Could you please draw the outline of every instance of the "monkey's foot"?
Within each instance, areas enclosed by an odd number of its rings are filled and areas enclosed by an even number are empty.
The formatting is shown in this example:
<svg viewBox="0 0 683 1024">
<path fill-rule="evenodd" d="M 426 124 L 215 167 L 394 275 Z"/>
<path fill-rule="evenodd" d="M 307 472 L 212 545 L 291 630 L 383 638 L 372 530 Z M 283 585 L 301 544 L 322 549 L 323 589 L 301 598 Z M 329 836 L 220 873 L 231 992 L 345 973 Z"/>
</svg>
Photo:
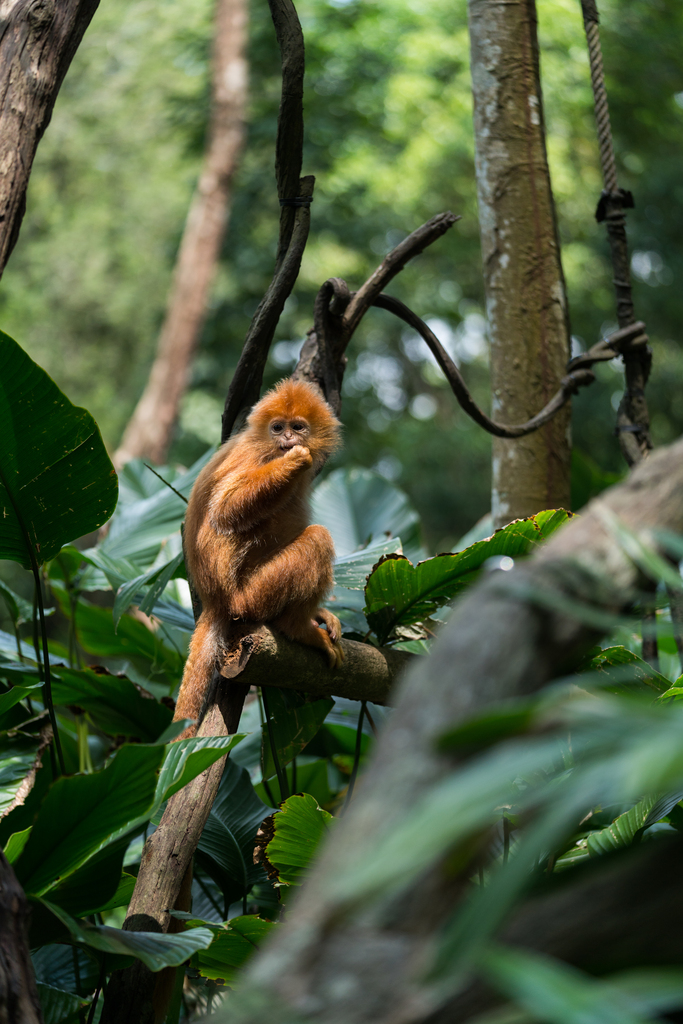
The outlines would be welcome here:
<svg viewBox="0 0 683 1024">
<path fill-rule="evenodd" d="M 344 660 L 344 653 L 340 643 L 342 633 L 342 629 L 340 621 L 333 613 L 326 609 L 319 609 L 316 615 L 316 622 L 326 626 L 326 636 L 328 641 L 327 650 L 330 665 L 330 669 L 340 667 Z"/>
</svg>

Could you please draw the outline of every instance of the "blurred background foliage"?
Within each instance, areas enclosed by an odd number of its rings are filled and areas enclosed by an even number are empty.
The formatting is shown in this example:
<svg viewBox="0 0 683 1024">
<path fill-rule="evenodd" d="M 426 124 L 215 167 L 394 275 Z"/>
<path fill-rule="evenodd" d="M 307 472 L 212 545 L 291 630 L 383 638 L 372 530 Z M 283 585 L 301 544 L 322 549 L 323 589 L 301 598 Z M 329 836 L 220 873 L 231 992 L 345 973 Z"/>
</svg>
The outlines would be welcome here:
<svg viewBox="0 0 683 1024">
<path fill-rule="evenodd" d="M 0 327 L 19 341 L 73 400 L 91 410 L 113 450 L 144 385 L 156 342 L 183 222 L 199 170 L 208 113 L 212 0 L 103 0 L 71 67 L 35 162 L 21 236 L 0 286 Z M 311 320 L 314 293 L 327 276 L 343 276 L 356 288 L 391 246 L 432 215 L 449 208 L 463 217 L 452 231 L 405 270 L 391 289 L 428 321 L 459 362 L 480 405 L 489 408 L 487 354 L 474 169 L 466 0 L 299 0 L 307 47 L 305 172 L 317 175 L 311 235 L 298 284 L 279 326 L 267 373 L 268 385 L 290 371 Z M 636 314 L 646 321 L 654 350 L 654 369 L 648 392 L 655 444 L 666 443 L 683 428 L 683 356 L 680 349 L 683 200 L 680 166 L 683 134 L 682 6 L 675 0 L 602 0 L 602 38 L 621 183 L 634 192 L 637 207 L 629 217 Z M 407 492 L 421 515 L 429 552 L 448 550 L 489 507 L 490 439 L 461 413 L 422 342 L 382 311 L 373 311 L 355 337 L 344 387 L 345 450 L 334 463 L 374 468 Z M 280 82 L 277 49 L 265 0 L 251 4 L 249 133 L 211 305 L 172 452 L 172 461 L 188 465 L 219 437 L 222 403 L 248 324 L 272 272 L 278 213 L 272 165 Z M 604 231 L 593 219 L 600 182 L 587 57 L 578 0 L 538 0 L 550 171 L 556 196 L 575 345 L 588 346 L 616 325 Z M 612 424 L 623 383 L 617 364 L 598 368 L 599 381 L 574 401 L 573 427 L 577 454 L 574 507 L 580 506 L 603 481 L 602 472 L 623 472 Z"/>
</svg>

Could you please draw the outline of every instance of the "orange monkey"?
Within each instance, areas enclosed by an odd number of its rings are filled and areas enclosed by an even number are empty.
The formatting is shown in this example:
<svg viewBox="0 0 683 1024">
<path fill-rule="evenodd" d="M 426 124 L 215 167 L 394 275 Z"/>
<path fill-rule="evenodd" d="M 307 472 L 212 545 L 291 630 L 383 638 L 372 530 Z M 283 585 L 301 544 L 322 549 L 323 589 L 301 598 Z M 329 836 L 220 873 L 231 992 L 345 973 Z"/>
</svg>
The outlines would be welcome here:
<svg viewBox="0 0 683 1024">
<path fill-rule="evenodd" d="M 174 717 L 200 719 L 204 701 L 220 656 L 228 623 L 232 619 L 271 624 L 292 639 L 323 650 L 331 668 L 342 662 L 340 620 L 319 605 L 332 586 L 334 550 L 331 536 L 323 526 L 309 524 L 308 494 L 313 477 L 339 443 L 339 424 L 313 384 L 286 379 L 261 399 L 250 412 L 245 429 L 223 445 L 197 478 L 189 500 L 184 529 L 186 565 L 203 607 L 193 635 Z M 195 727 L 182 735 L 195 734 Z"/>
</svg>

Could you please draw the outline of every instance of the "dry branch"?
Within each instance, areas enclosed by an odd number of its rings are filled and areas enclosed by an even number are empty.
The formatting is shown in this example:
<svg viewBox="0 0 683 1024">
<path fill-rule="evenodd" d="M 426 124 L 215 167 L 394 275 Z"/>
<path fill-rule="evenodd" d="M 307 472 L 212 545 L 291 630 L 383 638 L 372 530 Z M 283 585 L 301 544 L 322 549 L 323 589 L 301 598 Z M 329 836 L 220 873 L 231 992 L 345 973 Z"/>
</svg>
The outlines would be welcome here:
<svg viewBox="0 0 683 1024">
<path fill-rule="evenodd" d="M 99 4 L 99 0 L 5 0 L 0 7 L 0 275 L 4 269 L 17 240 L 26 205 L 26 191 L 37 146 L 49 123 L 57 95 L 75 52 Z"/>
<path fill-rule="evenodd" d="M 353 805 L 327 846 L 278 936 L 256 961 L 243 985 L 244 1011 L 239 1021 L 298 1019 L 308 1021 L 389 1024 L 427 1021 L 440 1005 L 420 982 L 435 932 L 462 897 L 463 883 L 434 867 L 399 899 L 389 896 L 361 909 L 333 896 L 337 882 L 371 858 L 378 839 L 391 833 L 433 786 L 452 771 L 452 764 L 436 752 L 434 741 L 446 728 L 497 701 L 530 693 L 574 667 L 603 631 L 555 608 L 569 600 L 613 613 L 626 609 L 636 598 L 641 575 L 604 523 L 606 507 L 642 538 L 656 544 L 655 529 L 683 532 L 683 441 L 651 454 L 626 482 L 609 490 L 549 540 L 536 557 L 509 572 L 491 573 L 460 602 L 429 659 L 418 661 L 398 690 L 396 711 L 384 733 Z M 532 944 L 545 949 L 545 936 L 539 929 Z M 568 901 L 568 930 L 572 935 L 572 900 Z M 556 601 L 538 600 L 539 589 Z"/>
<path fill-rule="evenodd" d="M 223 667 L 222 674 L 231 680 L 238 679 L 241 684 L 260 687 L 271 685 L 281 688 L 297 690 L 316 697 L 337 697 L 355 700 L 366 700 L 381 704 L 389 703 L 390 691 L 398 675 L 415 657 L 407 653 L 346 640 L 340 641 L 346 659 L 341 666 L 333 670 L 329 669 L 318 652 L 295 642 L 265 626 L 255 627 L 245 623 L 243 635 L 235 639 Z"/>
</svg>

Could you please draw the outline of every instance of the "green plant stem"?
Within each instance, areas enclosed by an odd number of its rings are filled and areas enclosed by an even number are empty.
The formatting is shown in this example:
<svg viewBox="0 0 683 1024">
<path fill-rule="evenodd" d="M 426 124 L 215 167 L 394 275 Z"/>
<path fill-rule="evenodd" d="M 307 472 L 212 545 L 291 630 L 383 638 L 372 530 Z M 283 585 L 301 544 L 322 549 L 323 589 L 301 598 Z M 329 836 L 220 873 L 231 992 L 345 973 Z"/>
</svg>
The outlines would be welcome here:
<svg viewBox="0 0 683 1024">
<path fill-rule="evenodd" d="M 507 864 L 509 855 L 510 837 L 510 827 L 509 820 L 504 815 L 503 820 L 503 863 Z"/>
<path fill-rule="evenodd" d="M 144 463 L 147 469 L 148 469 L 156 476 L 172 491 L 186 504 L 188 504 L 188 499 L 183 495 L 175 488 L 149 464 Z"/>
<path fill-rule="evenodd" d="M 54 706 L 52 698 L 50 664 L 48 648 L 46 625 L 40 573 L 33 549 L 29 546 L 29 552 L 35 584 L 35 594 L 37 601 L 42 640 L 43 658 L 43 664 L 42 668 L 44 697 L 53 731 L 53 737 L 61 775 L 66 775 Z"/>
<path fill-rule="evenodd" d="M 280 764 L 277 753 L 275 741 L 265 688 L 261 689 L 267 730 L 271 749 L 271 753 L 275 767 L 280 791 L 280 800 L 283 801 L 288 798 L 289 792 L 286 772 Z"/>
<path fill-rule="evenodd" d="M 363 732 L 362 729 L 364 716 L 367 714 L 366 701 L 362 701 L 357 727 L 353 769 L 351 775 L 344 804 L 342 810 L 342 814 L 345 812 L 352 796 L 359 767 Z"/>
<path fill-rule="evenodd" d="M 37 589 L 34 585 L 33 609 L 32 620 L 32 637 L 36 660 L 39 672 L 42 672 L 42 661 L 40 653 L 39 634 L 39 621 L 38 608 Z M 35 573 L 34 575 L 34 583 L 35 581 Z"/>
</svg>

